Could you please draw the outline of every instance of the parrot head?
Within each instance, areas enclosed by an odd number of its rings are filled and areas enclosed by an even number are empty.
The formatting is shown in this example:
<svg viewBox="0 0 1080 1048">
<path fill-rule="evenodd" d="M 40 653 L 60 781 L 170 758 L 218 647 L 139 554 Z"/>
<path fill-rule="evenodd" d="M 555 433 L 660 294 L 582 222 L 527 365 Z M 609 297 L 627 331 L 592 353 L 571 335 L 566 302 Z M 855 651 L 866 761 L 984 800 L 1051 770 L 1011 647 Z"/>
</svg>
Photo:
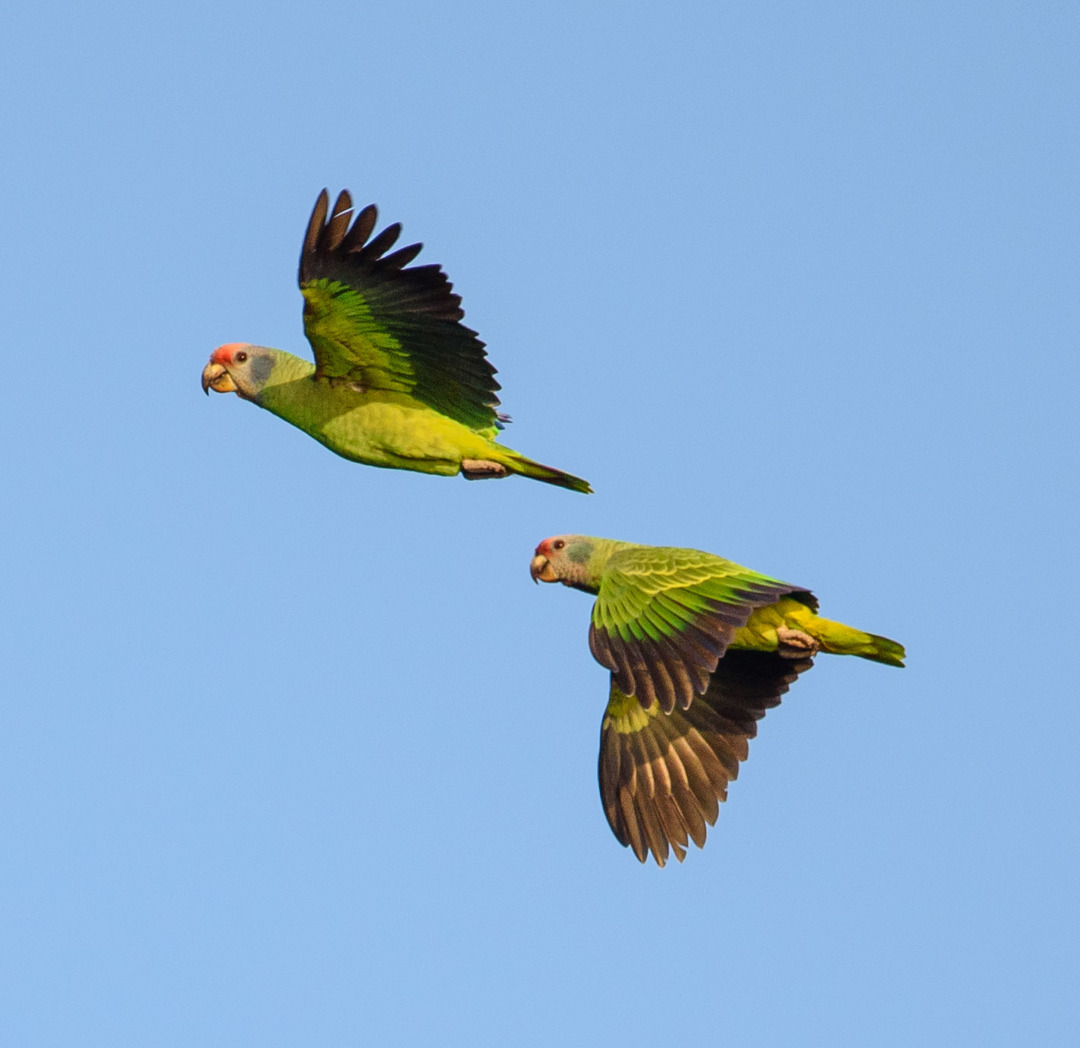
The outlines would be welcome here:
<svg viewBox="0 0 1080 1048">
<path fill-rule="evenodd" d="M 530 573 L 535 582 L 562 582 L 569 586 L 595 591 L 597 583 L 596 566 L 592 563 L 596 540 L 586 536 L 562 535 L 545 539 L 537 546 L 530 564 Z"/>
<path fill-rule="evenodd" d="M 208 395 L 210 388 L 219 393 L 235 392 L 244 399 L 254 400 L 265 385 L 275 365 L 275 350 L 243 343 L 228 343 L 215 349 L 202 373 L 202 388 Z"/>
</svg>

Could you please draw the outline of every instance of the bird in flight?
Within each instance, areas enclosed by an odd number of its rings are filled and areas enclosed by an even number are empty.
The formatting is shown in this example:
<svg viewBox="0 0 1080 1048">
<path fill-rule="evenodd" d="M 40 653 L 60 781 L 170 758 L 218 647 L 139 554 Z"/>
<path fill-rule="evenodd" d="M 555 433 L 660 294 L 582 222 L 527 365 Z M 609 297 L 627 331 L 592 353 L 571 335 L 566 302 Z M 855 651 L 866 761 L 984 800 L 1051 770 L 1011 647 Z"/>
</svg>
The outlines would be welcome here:
<svg viewBox="0 0 1080 1048">
<path fill-rule="evenodd" d="M 304 329 L 314 354 L 314 362 L 274 348 L 234 342 L 216 348 L 202 374 L 203 391 L 233 392 L 291 423 L 346 459 L 374 466 L 480 479 L 518 474 L 585 494 L 592 491 L 587 481 L 532 460 L 496 441 L 497 432 L 508 419 L 497 412 L 499 384 L 477 333 L 463 324 L 462 302 L 439 265 L 409 266 L 423 247 L 417 243 L 386 254 L 401 234 L 400 224 L 392 224 L 372 238 L 378 212 L 372 204 L 355 213 L 348 191 L 341 192 L 331 212 L 325 189 L 317 200 L 303 241 L 299 271 Z"/>
<path fill-rule="evenodd" d="M 700 848 L 745 757 L 757 723 L 820 652 L 854 655 L 893 666 L 903 666 L 904 648 L 896 642 L 818 616 L 816 598 L 808 591 L 742 567 L 710 553 L 674 547 L 656 547 L 578 535 L 564 535 L 547 538 L 537 546 L 529 568 L 534 581 L 557 582 L 596 595 L 588 636 L 593 657 L 611 672 L 609 699 L 601 727 L 599 774 L 601 798 L 608 822 L 618 840 L 644 862 L 650 852 L 661 867 L 671 852 L 682 862 L 690 839 Z"/>
</svg>

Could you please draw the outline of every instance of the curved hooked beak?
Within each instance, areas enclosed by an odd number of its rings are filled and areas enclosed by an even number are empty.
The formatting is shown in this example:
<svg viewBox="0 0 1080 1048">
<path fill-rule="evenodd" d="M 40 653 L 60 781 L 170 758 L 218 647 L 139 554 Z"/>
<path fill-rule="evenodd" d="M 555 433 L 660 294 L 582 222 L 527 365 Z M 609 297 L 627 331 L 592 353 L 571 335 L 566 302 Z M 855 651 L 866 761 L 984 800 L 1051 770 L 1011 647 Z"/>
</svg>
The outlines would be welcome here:
<svg viewBox="0 0 1080 1048">
<path fill-rule="evenodd" d="M 212 361 L 203 369 L 201 380 L 203 391 L 208 395 L 210 388 L 220 393 L 234 392 L 238 389 L 223 365 Z"/>
<path fill-rule="evenodd" d="M 553 567 L 547 557 L 542 554 L 537 554 L 532 559 L 530 563 L 530 572 L 531 576 L 536 584 L 540 581 L 551 582 L 559 581 Z"/>
</svg>

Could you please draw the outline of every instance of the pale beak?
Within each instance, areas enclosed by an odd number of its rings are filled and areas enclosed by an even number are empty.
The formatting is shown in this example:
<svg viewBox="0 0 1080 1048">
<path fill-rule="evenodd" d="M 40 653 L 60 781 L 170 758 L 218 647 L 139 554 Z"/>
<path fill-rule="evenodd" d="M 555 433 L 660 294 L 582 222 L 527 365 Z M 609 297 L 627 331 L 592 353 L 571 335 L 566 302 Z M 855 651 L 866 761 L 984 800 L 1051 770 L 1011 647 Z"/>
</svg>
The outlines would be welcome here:
<svg viewBox="0 0 1080 1048">
<path fill-rule="evenodd" d="M 202 387 L 207 396 L 211 388 L 220 393 L 234 392 L 238 389 L 223 365 L 212 361 L 203 370 L 201 380 Z"/>
<path fill-rule="evenodd" d="M 532 559 L 530 565 L 530 573 L 535 583 L 540 581 L 551 582 L 558 581 L 558 577 L 548 558 L 542 554 L 537 554 Z"/>
</svg>

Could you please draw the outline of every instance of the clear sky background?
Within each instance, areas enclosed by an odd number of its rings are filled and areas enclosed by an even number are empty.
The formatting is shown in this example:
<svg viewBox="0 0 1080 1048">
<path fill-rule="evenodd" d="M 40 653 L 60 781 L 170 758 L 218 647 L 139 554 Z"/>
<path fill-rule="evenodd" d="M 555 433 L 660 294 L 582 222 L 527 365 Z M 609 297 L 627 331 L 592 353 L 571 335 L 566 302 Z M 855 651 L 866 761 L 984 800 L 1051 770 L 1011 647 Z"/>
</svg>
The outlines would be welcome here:
<svg viewBox="0 0 1080 1048">
<path fill-rule="evenodd" d="M 1080 11 L 1074 2 L 399 3 L 74 5 L 45 2 L 7 9 L 0 49 L 4 371 L 0 676 L 0 1043 L 13 1046 L 368 1045 L 1066 1045 L 1078 1029 L 1077 593 L 1077 394 Z M 566 530 L 706 549 L 817 591 L 828 614 L 905 642 L 908 669 L 824 657 L 767 719 L 705 849 L 663 869 L 639 865 L 606 828 L 594 770 L 607 677 L 586 648 L 589 597 L 529 582 L 527 561 L 540 538 Z M 590 498 L 519 479 L 479 484 L 357 467 L 236 397 L 202 397 L 198 374 L 217 343 L 251 340 L 305 354 L 295 267 L 308 213 L 320 188 L 349 188 L 447 269 L 501 376 L 511 447 L 591 479 Z"/>
</svg>

